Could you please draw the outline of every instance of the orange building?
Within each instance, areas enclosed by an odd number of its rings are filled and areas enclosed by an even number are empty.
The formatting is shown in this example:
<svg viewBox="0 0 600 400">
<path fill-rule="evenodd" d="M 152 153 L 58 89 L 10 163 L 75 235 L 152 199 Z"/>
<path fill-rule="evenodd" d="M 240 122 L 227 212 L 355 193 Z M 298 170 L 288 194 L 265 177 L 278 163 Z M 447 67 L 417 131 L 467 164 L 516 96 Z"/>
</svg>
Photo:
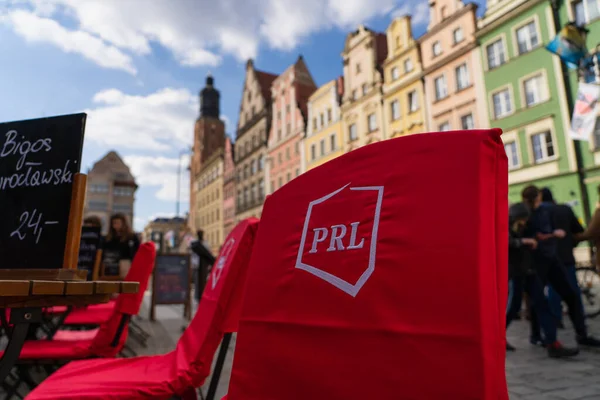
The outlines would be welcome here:
<svg viewBox="0 0 600 400">
<path fill-rule="evenodd" d="M 272 118 L 271 131 L 269 136 L 266 172 L 266 180 L 268 184 L 268 194 L 273 192 L 300 174 L 301 170 L 301 141 L 304 137 L 307 115 L 307 103 L 310 96 L 317 88 L 303 59 L 300 55 L 296 62 L 274 80 L 271 86 L 272 110 Z"/>
</svg>

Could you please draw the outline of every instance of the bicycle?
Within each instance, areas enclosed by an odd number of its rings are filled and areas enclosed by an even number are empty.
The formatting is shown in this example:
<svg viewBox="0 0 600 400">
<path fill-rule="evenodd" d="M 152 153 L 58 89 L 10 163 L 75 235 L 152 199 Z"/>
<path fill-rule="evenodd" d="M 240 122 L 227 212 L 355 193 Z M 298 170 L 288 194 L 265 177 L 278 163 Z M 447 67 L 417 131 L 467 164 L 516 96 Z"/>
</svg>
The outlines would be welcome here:
<svg viewBox="0 0 600 400">
<path fill-rule="evenodd" d="M 585 266 L 583 267 L 577 267 L 576 274 L 578 283 L 581 290 L 582 298 L 585 314 L 587 318 L 594 318 L 600 314 L 600 274 L 597 268 L 593 266 Z"/>
</svg>

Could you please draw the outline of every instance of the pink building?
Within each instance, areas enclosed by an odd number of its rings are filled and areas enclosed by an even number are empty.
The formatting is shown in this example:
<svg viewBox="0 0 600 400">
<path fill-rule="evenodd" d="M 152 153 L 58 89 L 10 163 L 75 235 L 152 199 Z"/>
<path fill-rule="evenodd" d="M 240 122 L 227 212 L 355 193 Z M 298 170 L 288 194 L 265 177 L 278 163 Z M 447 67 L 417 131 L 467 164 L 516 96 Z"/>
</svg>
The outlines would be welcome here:
<svg viewBox="0 0 600 400">
<path fill-rule="evenodd" d="M 474 3 L 465 4 L 460 0 L 430 0 L 430 22 L 426 33 L 418 39 L 421 48 L 422 64 L 424 71 L 425 92 L 429 106 L 428 119 L 428 130 L 435 131 L 482 128 L 487 127 L 488 121 L 485 101 L 477 101 L 477 98 L 484 99 L 483 77 L 477 41 L 475 35 L 477 27 L 476 13 L 477 7 Z"/>
<path fill-rule="evenodd" d="M 305 134 L 305 126 L 307 115 L 307 103 L 310 96 L 317 88 L 303 59 L 300 55 L 298 60 L 278 77 L 271 85 L 272 107 L 272 120 L 269 138 L 266 176 L 268 194 L 273 192 L 300 174 L 301 164 L 301 141 Z"/>
<path fill-rule="evenodd" d="M 235 176 L 234 151 L 234 147 L 231 140 L 227 135 L 224 148 L 223 173 L 223 226 L 224 230 L 223 235 L 224 239 L 231 231 L 235 225 Z"/>
</svg>

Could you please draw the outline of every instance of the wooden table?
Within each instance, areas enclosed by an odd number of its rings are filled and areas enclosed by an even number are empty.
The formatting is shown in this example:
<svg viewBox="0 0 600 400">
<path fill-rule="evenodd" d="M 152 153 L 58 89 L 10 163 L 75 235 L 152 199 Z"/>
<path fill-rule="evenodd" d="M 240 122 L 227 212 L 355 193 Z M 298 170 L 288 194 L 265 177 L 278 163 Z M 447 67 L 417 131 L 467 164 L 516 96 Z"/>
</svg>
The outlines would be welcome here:
<svg viewBox="0 0 600 400">
<path fill-rule="evenodd" d="M 0 280 L 0 308 L 11 308 L 10 321 L 14 328 L 8 344 L 0 361 L 0 383 L 4 381 L 17 361 L 26 338 L 30 325 L 42 322 L 42 309 L 46 307 L 59 306 L 82 306 L 105 303 L 109 301 L 113 294 L 136 294 L 139 290 L 139 282 L 111 281 L 84 281 L 62 280 L 38 280 L 16 279 L 14 280 Z"/>
</svg>

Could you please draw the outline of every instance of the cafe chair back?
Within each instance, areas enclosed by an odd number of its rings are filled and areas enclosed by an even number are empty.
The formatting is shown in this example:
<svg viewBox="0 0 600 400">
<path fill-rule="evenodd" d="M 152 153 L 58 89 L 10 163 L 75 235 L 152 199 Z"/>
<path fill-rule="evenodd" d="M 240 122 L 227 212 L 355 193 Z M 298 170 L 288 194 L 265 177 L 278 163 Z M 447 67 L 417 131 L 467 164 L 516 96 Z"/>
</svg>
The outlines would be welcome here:
<svg viewBox="0 0 600 400">
<path fill-rule="evenodd" d="M 272 194 L 264 206 L 250 267 L 227 400 L 377 399 L 382 400 L 508 400 L 505 373 L 505 309 L 507 294 L 507 159 L 499 130 L 470 130 L 409 136 L 364 146 L 303 174 Z M 429 290 L 435 296 L 423 296 L 424 278 Z"/>
</svg>

